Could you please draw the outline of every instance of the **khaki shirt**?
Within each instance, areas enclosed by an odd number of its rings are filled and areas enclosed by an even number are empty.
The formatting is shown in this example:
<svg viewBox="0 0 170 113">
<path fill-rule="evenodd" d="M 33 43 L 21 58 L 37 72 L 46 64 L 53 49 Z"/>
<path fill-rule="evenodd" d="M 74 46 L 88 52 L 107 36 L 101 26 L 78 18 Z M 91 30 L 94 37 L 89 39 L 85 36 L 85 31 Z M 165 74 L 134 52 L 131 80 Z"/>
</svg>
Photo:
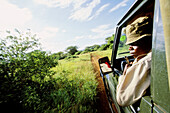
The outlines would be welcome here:
<svg viewBox="0 0 170 113">
<path fill-rule="evenodd" d="M 137 101 L 146 93 L 146 89 L 150 86 L 150 74 L 149 76 L 151 65 L 151 52 L 146 55 L 145 56 L 144 54 L 142 59 L 141 56 L 137 57 L 131 67 L 128 68 L 125 75 L 120 76 L 118 82 L 116 96 L 117 101 L 120 106 L 126 106 L 134 104 Z"/>
</svg>

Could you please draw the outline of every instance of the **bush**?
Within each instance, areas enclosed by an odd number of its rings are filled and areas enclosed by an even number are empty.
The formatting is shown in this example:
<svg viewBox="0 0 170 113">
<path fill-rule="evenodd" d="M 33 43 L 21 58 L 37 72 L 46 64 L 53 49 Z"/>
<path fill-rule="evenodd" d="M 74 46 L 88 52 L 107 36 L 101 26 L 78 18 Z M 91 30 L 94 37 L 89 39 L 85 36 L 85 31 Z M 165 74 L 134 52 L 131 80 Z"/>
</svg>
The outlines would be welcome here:
<svg viewBox="0 0 170 113">
<path fill-rule="evenodd" d="M 97 51 L 100 47 L 100 45 L 95 45 L 94 51 Z"/>
<path fill-rule="evenodd" d="M 103 50 L 107 50 L 109 48 L 109 44 L 102 44 L 98 50 L 102 51 Z"/>
<path fill-rule="evenodd" d="M 76 46 L 70 46 L 68 47 L 67 48 L 65 51 L 70 54 L 73 55 L 78 51 L 77 49 L 79 48 Z"/>
<path fill-rule="evenodd" d="M 54 72 L 50 70 L 52 67 L 56 66 L 58 62 L 51 57 L 48 53 L 38 50 L 34 50 L 39 48 L 39 44 L 37 39 L 35 35 L 31 35 L 30 31 L 22 35 L 19 31 L 17 31 L 18 35 L 14 36 L 9 34 L 4 40 L 0 40 L 0 87 L 0 105 L 4 111 L 9 112 L 42 112 L 46 110 L 51 108 L 51 103 L 54 103 L 52 98 L 49 98 L 49 94 L 50 94 L 56 89 L 57 85 L 56 81 L 51 77 L 54 75 Z M 33 52 L 28 52 L 31 51 Z"/>
<path fill-rule="evenodd" d="M 83 54 L 87 53 L 87 51 L 82 51 L 81 54 Z"/>
<path fill-rule="evenodd" d="M 66 57 L 66 59 L 77 58 L 79 57 L 75 55 L 70 55 Z"/>
<path fill-rule="evenodd" d="M 109 49 L 112 49 L 113 47 L 113 43 L 109 45 Z"/>
<path fill-rule="evenodd" d="M 74 54 L 77 55 L 81 54 L 82 51 L 79 51 Z"/>
<path fill-rule="evenodd" d="M 35 37 L 35 35 L 32 36 L 29 32 L 23 35 L 18 32 L 20 34 L 17 36 L 8 35 L 5 39 L 0 41 L 0 100 L 0 104 L 1 110 L 4 110 L 6 112 L 29 113 L 39 113 L 43 112 L 47 113 L 52 112 L 78 112 L 82 113 L 91 112 L 97 112 L 93 108 L 94 96 L 96 95 L 96 91 L 97 85 L 94 79 L 93 75 L 93 71 L 87 62 L 88 61 L 81 61 L 77 59 L 77 65 L 73 62 L 70 61 L 71 64 L 64 63 L 64 68 L 67 67 L 71 70 L 63 69 L 62 64 L 56 67 L 59 67 L 58 71 L 54 72 L 51 68 L 57 66 L 58 62 L 55 55 L 51 55 L 48 53 L 39 49 L 39 45 L 38 41 Z M 69 56 L 72 58 L 78 57 L 76 56 Z M 91 64 L 89 56 L 89 63 Z M 86 68 L 89 70 L 84 70 Z M 56 76 L 54 79 L 54 75 Z M 68 77 L 71 76 L 71 78 Z"/>
<path fill-rule="evenodd" d="M 67 54 L 65 54 L 62 52 L 57 52 L 59 53 L 54 53 L 51 55 L 49 55 L 53 57 L 53 59 L 55 59 L 60 60 L 66 58 Z"/>
</svg>

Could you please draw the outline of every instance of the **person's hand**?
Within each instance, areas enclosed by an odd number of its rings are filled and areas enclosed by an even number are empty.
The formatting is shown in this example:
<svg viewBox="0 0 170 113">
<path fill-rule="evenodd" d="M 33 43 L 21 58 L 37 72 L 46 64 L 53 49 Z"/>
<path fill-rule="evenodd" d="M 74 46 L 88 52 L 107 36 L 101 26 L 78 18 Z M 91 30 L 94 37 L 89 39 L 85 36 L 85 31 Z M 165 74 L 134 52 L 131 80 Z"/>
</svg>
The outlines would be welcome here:
<svg viewBox="0 0 170 113">
<path fill-rule="evenodd" d="M 125 75 L 128 68 L 128 64 L 126 64 L 123 72 L 123 75 Z"/>
<path fill-rule="evenodd" d="M 128 63 L 130 64 L 126 64 L 123 72 L 123 75 L 125 75 L 127 70 L 132 64 L 132 62 Z"/>
</svg>

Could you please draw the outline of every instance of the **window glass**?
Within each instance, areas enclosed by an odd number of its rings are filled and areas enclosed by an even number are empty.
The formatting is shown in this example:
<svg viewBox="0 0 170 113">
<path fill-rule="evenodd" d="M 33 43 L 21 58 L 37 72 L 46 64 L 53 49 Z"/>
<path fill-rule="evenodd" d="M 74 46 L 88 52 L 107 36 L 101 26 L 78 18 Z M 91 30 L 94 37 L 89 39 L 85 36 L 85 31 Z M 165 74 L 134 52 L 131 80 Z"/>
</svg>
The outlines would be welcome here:
<svg viewBox="0 0 170 113">
<path fill-rule="evenodd" d="M 125 32 L 125 26 L 122 30 L 119 43 L 118 48 L 117 54 L 117 58 L 124 57 L 125 56 L 129 56 L 130 55 L 129 52 L 129 45 L 126 45 L 126 42 L 127 38 Z"/>
</svg>

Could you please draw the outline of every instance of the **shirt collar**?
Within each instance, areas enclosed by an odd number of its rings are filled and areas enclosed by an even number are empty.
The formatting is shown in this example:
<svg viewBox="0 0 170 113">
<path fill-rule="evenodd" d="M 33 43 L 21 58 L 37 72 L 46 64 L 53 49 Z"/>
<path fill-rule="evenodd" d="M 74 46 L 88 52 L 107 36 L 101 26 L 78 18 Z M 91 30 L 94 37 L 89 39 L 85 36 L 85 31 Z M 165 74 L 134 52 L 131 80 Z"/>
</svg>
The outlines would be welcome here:
<svg viewBox="0 0 170 113">
<path fill-rule="evenodd" d="M 141 59 L 147 55 L 151 53 L 151 50 L 150 52 L 146 54 L 142 54 L 136 57 L 133 63 L 134 65 L 136 63 Z"/>
</svg>

